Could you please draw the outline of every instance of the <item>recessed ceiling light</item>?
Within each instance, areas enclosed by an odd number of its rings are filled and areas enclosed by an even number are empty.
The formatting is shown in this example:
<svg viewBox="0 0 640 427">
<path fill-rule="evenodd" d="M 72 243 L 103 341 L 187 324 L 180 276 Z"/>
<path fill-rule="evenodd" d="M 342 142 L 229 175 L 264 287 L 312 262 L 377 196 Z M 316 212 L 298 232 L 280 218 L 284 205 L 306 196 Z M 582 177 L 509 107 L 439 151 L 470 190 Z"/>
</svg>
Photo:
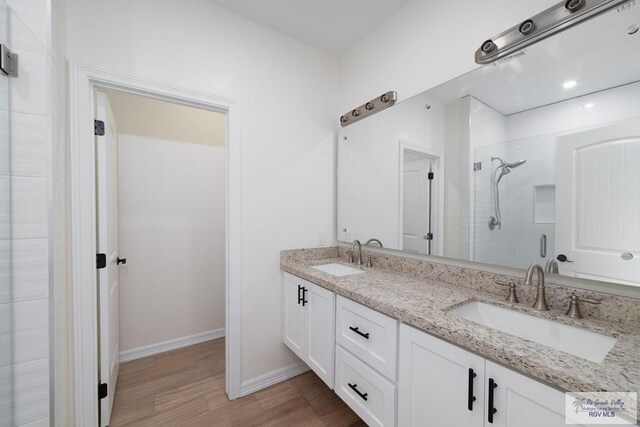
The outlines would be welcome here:
<svg viewBox="0 0 640 427">
<path fill-rule="evenodd" d="M 564 89 L 569 89 L 574 88 L 577 84 L 578 83 L 574 80 L 570 80 L 563 83 L 563 85 L 562 85 Z"/>
<path fill-rule="evenodd" d="M 586 109 L 590 109 L 593 108 L 595 104 L 593 103 L 588 103 L 584 105 L 585 110 Z"/>
</svg>

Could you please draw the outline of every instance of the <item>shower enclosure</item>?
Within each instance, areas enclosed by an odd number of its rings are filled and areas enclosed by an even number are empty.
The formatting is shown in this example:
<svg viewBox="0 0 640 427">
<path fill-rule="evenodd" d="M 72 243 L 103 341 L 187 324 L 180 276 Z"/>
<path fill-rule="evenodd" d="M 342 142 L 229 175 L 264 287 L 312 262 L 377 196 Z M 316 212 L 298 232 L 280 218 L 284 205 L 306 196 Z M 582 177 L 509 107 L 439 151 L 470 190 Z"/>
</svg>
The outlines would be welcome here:
<svg viewBox="0 0 640 427">
<path fill-rule="evenodd" d="M 10 157 L 9 106 L 9 77 L 0 71 L 0 427 L 8 427 L 13 425 L 13 355 L 11 271 L 10 188 L 10 166 L 9 161 Z M 6 46 L 8 42 L 7 32 L 8 14 L 8 9 L 4 0 L 0 0 L 0 44 Z"/>
<path fill-rule="evenodd" d="M 511 140 L 475 147 L 473 163 L 481 164 L 481 168 L 473 173 L 473 199 L 471 203 L 474 208 L 471 220 L 473 229 L 471 247 L 471 255 L 474 261 L 506 266 L 525 268 L 534 260 L 544 264 L 554 255 L 555 233 L 554 227 L 555 207 L 555 155 L 556 141 L 554 135 L 545 135 L 528 138 Z"/>
</svg>

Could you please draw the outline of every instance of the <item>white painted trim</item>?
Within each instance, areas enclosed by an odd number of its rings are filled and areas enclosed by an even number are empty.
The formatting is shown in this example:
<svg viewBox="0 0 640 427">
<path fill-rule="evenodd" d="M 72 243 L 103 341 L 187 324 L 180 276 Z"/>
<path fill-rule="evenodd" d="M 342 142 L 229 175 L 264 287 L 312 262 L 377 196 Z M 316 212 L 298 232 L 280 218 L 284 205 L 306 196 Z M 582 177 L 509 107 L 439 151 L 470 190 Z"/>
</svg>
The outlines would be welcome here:
<svg viewBox="0 0 640 427">
<path fill-rule="evenodd" d="M 208 331 L 165 341 L 120 352 L 119 357 L 120 363 L 126 362 L 154 355 L 214 340 L 225 337 L 225 328 L 220 328 L 220 329 Z"/>
<path fill-rule="evenodd" d="M 244 397 L 245 396 L 297 376 L 310 370 L 310 369 L 305 363 L 299 363 L 292 365 L 272 371 L 254 378 L 242 382 L 240 396 Z"/>
<path fill-rule="evenodd" d="M 72 62 L 69 67 L 70 107 L 69 121 L 70 131 L 70 196 L 71 278 L 73 316 L 75 408 L 76 424 L 89 427 L 98 425 L 98 401 L 97 394 L 98 374 L 96 264 L 95 160 L 93 126 L 93 88 L 109 88 L 227 114 L 227 173 L 226 258 L 226 390 L 230 400 L 240 396 L 240 291 L 239 286 L 240 266 L 239 262 L 240 198 L 240 132 L 238 118 L 238 105 L 234 100 L 148 80 L 99 67 Z"/>
</svg>

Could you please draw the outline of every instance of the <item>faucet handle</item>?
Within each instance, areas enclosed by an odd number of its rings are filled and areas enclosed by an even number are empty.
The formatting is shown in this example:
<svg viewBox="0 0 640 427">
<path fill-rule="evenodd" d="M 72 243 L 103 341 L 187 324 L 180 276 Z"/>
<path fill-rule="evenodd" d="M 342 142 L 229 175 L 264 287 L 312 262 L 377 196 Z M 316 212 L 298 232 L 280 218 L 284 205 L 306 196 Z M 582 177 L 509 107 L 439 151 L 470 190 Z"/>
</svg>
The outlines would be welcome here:
<svg viewBox="0 0 640 427">
<path fill-rule="evenodd" d="M 589 298 L 579 298 L 575 291 L 570 295 L 570 305 L 566 315 L 572 318 L 578 319 L 582 319 L 583 316 L 580 310 L 579 303 L 583 302 L 596 305 L 601 304 L 601 301 Z"/>
<path fill-rule="evenodd" d="M 516 292 L 516 283 L 512 281 L 506 281 L 496 280 L 495 283 L 500 285 L 503 286 L 509 286 L 509 293 L 506 299 L 507 302 L 514 303 L 519 303 L 519 301 Z"/>
</svg>

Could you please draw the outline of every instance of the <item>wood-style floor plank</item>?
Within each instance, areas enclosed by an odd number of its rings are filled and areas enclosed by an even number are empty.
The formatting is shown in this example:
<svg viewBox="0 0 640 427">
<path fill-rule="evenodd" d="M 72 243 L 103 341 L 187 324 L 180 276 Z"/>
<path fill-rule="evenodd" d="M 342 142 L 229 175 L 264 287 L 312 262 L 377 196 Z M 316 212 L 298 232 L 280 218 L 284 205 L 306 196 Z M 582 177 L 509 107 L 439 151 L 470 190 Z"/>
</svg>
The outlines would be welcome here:
<svg viewBox="0 0 640 427">
<path fill-rule="evenodd" d="M 190 427 L 207 426 L 263 426 L 354 427 L 367 426 L 348 406 L 314 374 L 309 372 L 237 400 L 228 401 L 225 390 L 225 347 L 224 338 L 121 364 L 110 427 L 157 426 L 186 426 Z"/>
</svg>

